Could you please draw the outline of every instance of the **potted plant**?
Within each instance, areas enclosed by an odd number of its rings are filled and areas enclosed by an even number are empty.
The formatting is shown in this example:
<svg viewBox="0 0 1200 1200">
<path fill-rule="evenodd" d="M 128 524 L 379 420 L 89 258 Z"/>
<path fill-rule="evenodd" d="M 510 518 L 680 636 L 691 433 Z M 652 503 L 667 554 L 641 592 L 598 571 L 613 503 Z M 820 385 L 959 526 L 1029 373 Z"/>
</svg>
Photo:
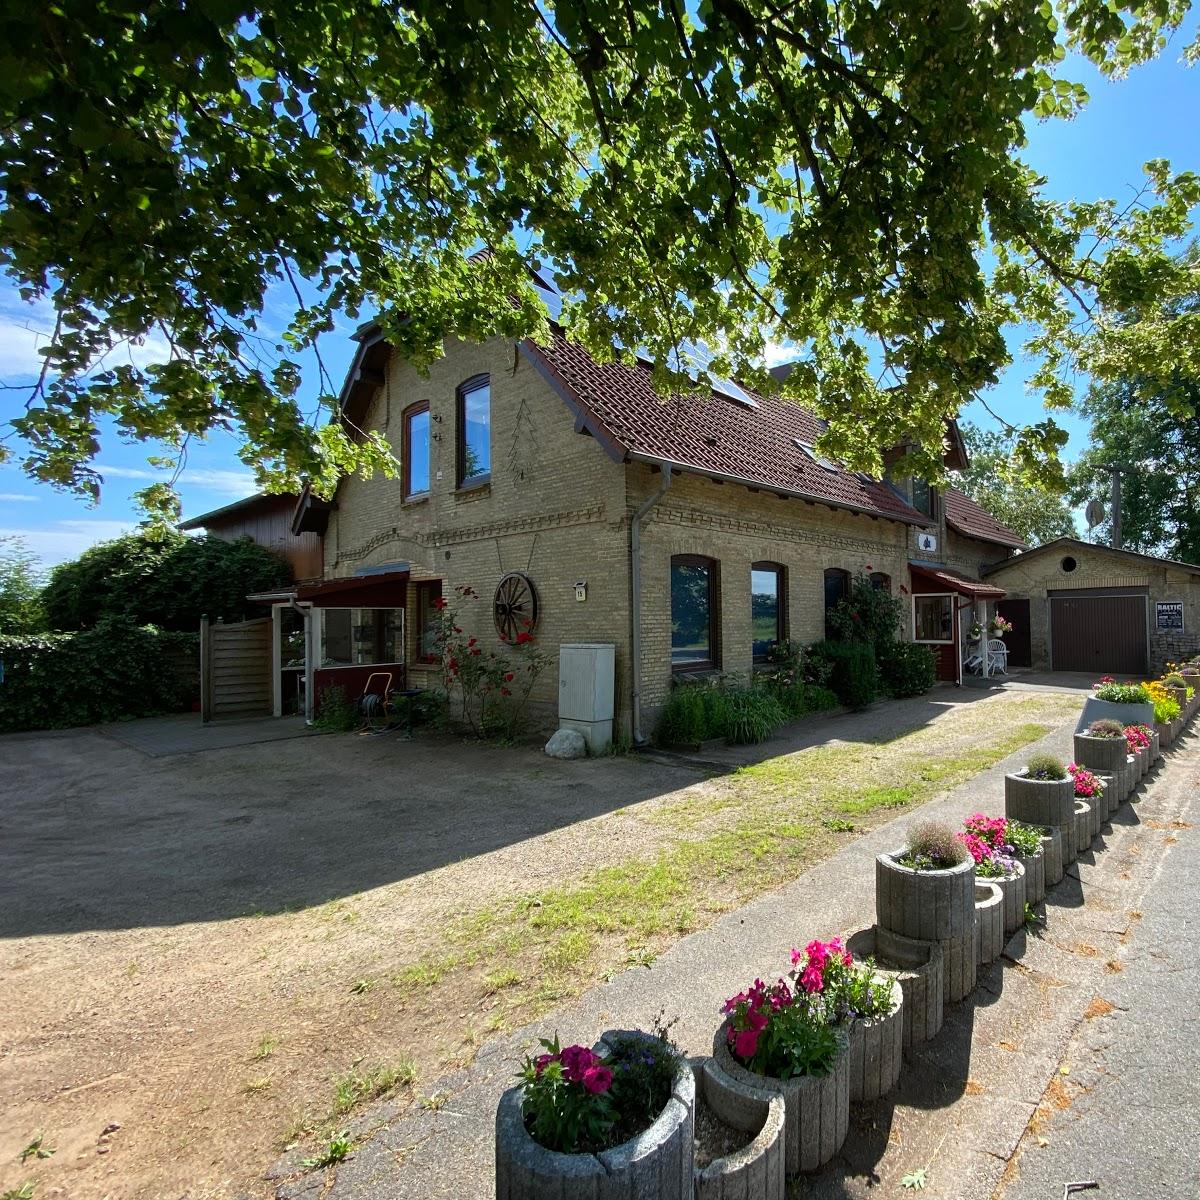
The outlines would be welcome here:
<svg viewBox="0 0 1200 1200">
<path fill-rule="evenodd" d="M 873 958 L 859 965 L 838 938 L 829 942 L 811 941 L 803 952 L 792 950 L 793 977 L 808 995 L 821 997 L 831 1020 L 849 1030 L 850 1101 L 872 1101 L 891 1091 L 898 1081 L 902 1062 L 904 1021 L 902 990 L 894 979 L 876 972 Z"/>
<path fill-rule="evenodd" d="M 989 625 L 989 630 L 990 636 L 1002 638 L 1013 629 L 1012 623 L 1006 620 L 997 613 L 992 619 Z"/>
<path fill-rule="evenodd" d="M 1136 725 L 1129 725 L 1123 728 L 1127 746 L 1136 763 L 1138 779 L 1143 778 L 1149 771 L 1151 760 L 1151 732 L 1147 727 Z"/>
<path fill-rule="evenodd" d="M 982 880 L 975 883 L 975 944 L 977 966 L 986 966 L 1000 956 L 1004 945 L 1004 894 L 994 881 Z"/>
<path fill-rule="evenodd" d="M 900 986 L 903 998 L 903 1046 L 907 1049 L 935 1037 L 942 1027 L 944 1013 L 943 992 L 943 960 L 940 946 L 936 943 L 907 938 L 874 925 L 850 935 L 846 942 L 847 950 L 860 961 L 872 960 L 876 972 L 893 978 Z"/>
<path fill-rule="evenodd" d="M 1131 773 L 1127 770 L 1129 750 L 1125 733 L 1125 723 L 1109 718 L 1102 718 L 1092 722 L 1083 732 L 1074 734 L 1074 753 L 1076 764 L 1112 775 L 1117 778 L 1119 800 L 1126 791 L 1126 782 L 1132 788 Z"/>
<path fill-rule="evenodd" d="M 1026 886 L 1026 899 L 1029 904 L 1036 905 L 1044 900 L 1046 892 L 1046 842 L 1050 839 L 1040 828 L 1010 819 L 1006 824 L 1005 841 L 1011 848 L 1012 855 L 1024 867 Z"/>
<path fill-rule="evenodd" d="M 1060 759 L 1048 754 L 1038 754 L 1030 757 L 1024 771 L 1005 775 L 1005 808 L 1007 817 L 1028 824 L 1059 829 L 1064 867 L 1075 860 L 1074 819 L 1074 785 L 1065 765 Z"/>
<path fill-rule="evenodd" d="M 1180 705 L 1160 682 L 1144 684 L 1146 691 L 1151 698 L 1153 725 L 1159 736 L 1160 746 L 1165 748 L 1172 743 L 1178 731 L 1181 711 Z"/>
<path fill-rule="evenodd" d="M 1187 681 L 1181 674 L 1173 671 L 1163 677 L 1162 684 L 1180 707 L 1182 711 L 1188 706 L 1188 686 Z"/>
<path fill-rule="evenodd" d="M 654 1194 L 676 1200 L 692 1200 L 693 1185 L 695 1079 L 690 1064 L 662 1034 L 610 1030 L 592 1050 L 578 1045 L 561 1047 L 557 1039 L 542 1042 L 543 1053 L 526 1058 L 519 1075 L 520 1083 L 502 1095 L 496 1117 L 496 1200 L 539 1200 L 543 1196 L 614 1198 L 628 1196 L 648 1178 L 655 1180 Z"/>
<path fill-rule="evenodd" d="M 836 1154 L 844 1142 L 849 1124 L 849 1058 L 848 1031 L 832 1023 L 824 1004 L 811 1002 L 806 991 L 782 978 L 771 986 L 758 979 L 747 989 L 730 998 L 723 1007 L 725 1019 L 714 1036 L 713 1057 L 720 1069 L 743 1084 L 783 1095 L 785 1111 L 785 1145 L 788 1177 L 819 1168 Z"/>
<path fill-rule="evenodd" d="M 1099 833 L 1108 810 L 1108 803 L 1106 798 L 1109 788 L 1105 781 L 1086 768 L 1070 763 L 1068 769 L 1075 783 L 1075 799 L 1086 801 L 1089 807 L 1089 818 L 1087 844 Z M 1086 844 L 1081 841 L 1078 845 L 1082 847 Z"/>
<path fill-rule="evenodd" d="M 882 928 L 909 938 L 939 943 L 943 954 L 943 1001 L 960 1001 L 975 985 L 974 908 L 974 861 L 949 827 L 936 822 L 924 822 L 910 828 L 907 845 L 876 857 L 876 894 L 877 924 Z"/>
<path fill-rule="evenodd" d="M 1103 718 L 1117 719 L 1123 723 L 1137 722 L 1148 723 L 1154 718 L 1150 695 L 1143 684 L 1132 682 L 1118 683 L 1110 677 L 1105 677 L 1093 685 L 1092 693 L 1085 702 L 1076 730 L 1086 729 L 1093 721 Z"/>
<path fill-rule="evenodd" d="M 1010 936 L 1023 924 L 1027 892 L 1024 867 L 1013 855 L 1012 847 L 1007 838 L 1008 819 L 1002 817 L 992 818 L 977 812 L 966 820 L 963 831 L 957 834 L 975 862 L 976 879 L 991 882 L 998 886 L 1004 898 L 1003 913 L 1004 936 Z"/>
</svg>

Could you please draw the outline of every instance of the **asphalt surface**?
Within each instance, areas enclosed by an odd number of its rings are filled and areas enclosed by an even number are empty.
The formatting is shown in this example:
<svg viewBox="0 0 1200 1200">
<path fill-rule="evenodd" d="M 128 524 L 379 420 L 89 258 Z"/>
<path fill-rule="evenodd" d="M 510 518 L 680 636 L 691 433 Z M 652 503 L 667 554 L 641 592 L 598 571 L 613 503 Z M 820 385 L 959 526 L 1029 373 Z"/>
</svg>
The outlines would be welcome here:
<svg viewBox="0 0 1200 1200">
<path fill-rule="evenodd" d="M 1141 914 L 1116 958 L 1122 969 L 1113 973 L 1098 995 L 1113 1011 L 1081 1021 L 1060 1065 L 1054 1096 L 1044 1098 L 1043 1115 L 1022 1139 L 1005 1181 L 994 1193 L 996 1200 L 1058 1200 L 1068 1184 L 1096 1183 L 1097 1187 L 1070 1193 L 1102 1200 L 1192 1200 L 1200 1196 L 1200 922 L 1196 914 L 1200 889 L 1200 754 L 1194 732 L 1177 763 L 1183 772 L 1180 812 L 1156 832 L 1167 848 L 1148 881 L 1138 909 Z"/>
</svg>

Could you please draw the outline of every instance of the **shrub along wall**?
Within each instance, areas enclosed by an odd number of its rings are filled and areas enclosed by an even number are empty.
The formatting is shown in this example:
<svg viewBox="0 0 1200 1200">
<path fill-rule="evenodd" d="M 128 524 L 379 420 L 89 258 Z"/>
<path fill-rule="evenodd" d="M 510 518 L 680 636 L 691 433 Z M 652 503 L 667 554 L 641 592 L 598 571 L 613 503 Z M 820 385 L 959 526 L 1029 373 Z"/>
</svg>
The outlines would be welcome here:
<svg viewBox="0 0 1200 1200">
<path fill-rule="evenodd" d="M 199 640 L 196 634 L 170 632 L 109 619 L 91 629 L 76 633 L 0 636 L 0 660 L 3 664 L 3 680 L 0 684 L 0 732 L 62 728 L 187 710 L 199 694 Z"/>
</svg>

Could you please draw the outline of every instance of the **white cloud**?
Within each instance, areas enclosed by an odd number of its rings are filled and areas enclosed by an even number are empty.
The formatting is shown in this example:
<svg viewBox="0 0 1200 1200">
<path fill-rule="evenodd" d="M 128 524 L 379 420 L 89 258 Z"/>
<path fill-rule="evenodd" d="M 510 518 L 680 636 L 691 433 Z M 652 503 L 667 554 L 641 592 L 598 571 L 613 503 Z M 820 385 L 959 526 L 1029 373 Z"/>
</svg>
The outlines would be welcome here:
<svg viewBox="0 0 1200 1200">
<path fill-rule="evenodd" d="M 768 340 L 765 345 L 764 351 L 767 368 L 770 368 L 788 362 L 794 361 L 798 355 L 797 348 L 793 345 Z"/>
<path fill-rule="evenodd" d="M 252 494 L 256 489 L 255 477 L 250 473 L 233 470 L 204 468 L 185 468 L 178 481 L 181 486 L 190 486 L 205 490 L 237 497 Z M 118 478 L 156 482 L 165 482 L 168 477 L 167 473 L 145 468 L 126 467 L 102 464 L 97 464 L 96 469 L 104 478 Z"/>
<path fill-rule="evenodd" d="M 40 559 L 44 566 L 51 566 L 76 557 L 91 546 L 103 541 L 111 540 L 128 532 L 133 528 L 133 522 L 98 519 L 66 519 L 52 522 L 44 528 L 0 528 L 0 536 L 15 536 L 22 539 L 30 552 Z"/>
<path fill-rule="evenodd" d="M 28 503 L 34 503 L 38 502 L 38 497 L 32 495 L 17 493 L 0 492 L 0 502 L 5 503 L 15 502 Z"/>
<path fill-rule="evenodd" d="M 43 359 L 37 352 L 38 347 L 48 342 L 53 326 L 53 317 L 41 306 L 29 305 L 22 309 L 0 311 L 0 376 L 34 379 L 40 373 Z"/>
</svg>

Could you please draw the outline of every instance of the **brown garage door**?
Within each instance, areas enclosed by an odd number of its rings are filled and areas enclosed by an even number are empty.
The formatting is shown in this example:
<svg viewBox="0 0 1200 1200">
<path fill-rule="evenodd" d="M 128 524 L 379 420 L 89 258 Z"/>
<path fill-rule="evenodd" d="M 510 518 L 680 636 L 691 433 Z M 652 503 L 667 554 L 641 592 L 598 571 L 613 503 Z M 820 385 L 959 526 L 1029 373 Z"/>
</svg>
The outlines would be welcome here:
<svg viewBox="0 0 1200 1200">
<path fill-rule="evenodd" d="M 1068 596 L 1053 595 L 1050 600 L 1051 616 L 1051 666 L 1055 670 L 1134 675 L 1147 671 L 1147 634 L 1146 599 L 1144 595 L 1087 595 L 1078 593 Z"/>
</svg>

